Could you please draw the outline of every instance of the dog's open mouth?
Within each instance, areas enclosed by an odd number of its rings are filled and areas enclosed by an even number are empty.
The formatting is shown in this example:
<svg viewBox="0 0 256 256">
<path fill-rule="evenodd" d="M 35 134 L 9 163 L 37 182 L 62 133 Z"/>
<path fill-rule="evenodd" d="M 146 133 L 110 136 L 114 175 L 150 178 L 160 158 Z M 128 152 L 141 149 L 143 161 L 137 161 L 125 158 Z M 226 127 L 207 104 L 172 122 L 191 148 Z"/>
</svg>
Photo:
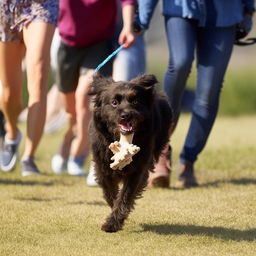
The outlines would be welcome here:
<svg viewBox="0 0 256 256">
<path fill-rule="evenodd" d="M 120 123 L 118 124 L 120 128 L 120 132 L 124 133 L 128 134 L 126 133 L 130 133 L 134 132 L 133 123 L 130 121 L 120 121 L 122 122 L 118 122 Z"/>
</svg>

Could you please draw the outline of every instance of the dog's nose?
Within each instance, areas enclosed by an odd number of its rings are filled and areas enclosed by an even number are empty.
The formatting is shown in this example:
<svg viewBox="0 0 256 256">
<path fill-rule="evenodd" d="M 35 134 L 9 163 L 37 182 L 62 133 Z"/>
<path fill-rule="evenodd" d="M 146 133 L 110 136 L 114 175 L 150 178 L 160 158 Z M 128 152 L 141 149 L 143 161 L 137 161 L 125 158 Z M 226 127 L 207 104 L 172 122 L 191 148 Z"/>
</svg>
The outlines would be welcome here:
<svg viewBox="0 0 256 256">
<path fill-rule="evenodd" d="M 123 111 L 121 114 L 121 118 L 122 120 L 126 120 L 130 119 L 131 115 L 131 113 L 129 112 Z"/>
</svg>

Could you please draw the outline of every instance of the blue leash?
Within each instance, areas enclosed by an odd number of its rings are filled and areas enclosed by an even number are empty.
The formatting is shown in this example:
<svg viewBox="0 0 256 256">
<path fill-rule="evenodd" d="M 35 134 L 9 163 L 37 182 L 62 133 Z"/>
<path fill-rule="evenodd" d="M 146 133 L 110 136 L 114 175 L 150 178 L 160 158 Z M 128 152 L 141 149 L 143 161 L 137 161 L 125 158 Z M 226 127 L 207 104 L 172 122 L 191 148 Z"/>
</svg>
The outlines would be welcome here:
<svg viewBox="0 0 256 256">
<path fill-rule="evenodd" d="M 119 52 L 123 49 L 124 45 L 119 46 L 112 54 L 111 54 L 101 63 L 98 65 L 94 72 L 94 76 L 98 71 L 102 66 L 103 66 L 113 57 Z"/>
</svg>

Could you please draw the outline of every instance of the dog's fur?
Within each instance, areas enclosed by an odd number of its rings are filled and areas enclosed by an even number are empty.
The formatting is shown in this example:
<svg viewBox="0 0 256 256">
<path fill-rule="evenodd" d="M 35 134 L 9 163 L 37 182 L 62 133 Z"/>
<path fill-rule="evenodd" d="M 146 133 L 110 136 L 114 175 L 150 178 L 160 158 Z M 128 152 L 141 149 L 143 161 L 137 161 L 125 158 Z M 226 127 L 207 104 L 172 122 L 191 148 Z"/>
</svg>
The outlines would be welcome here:
<svg viewBox="0 0 256 256">
<path fill-rule="evenodd" d="M 147 184 L 149 171 L 153 171 L 155 161 L 157 161 L 162 150 L 169 140 L 169 131 L 172 120 L 172 112 L 165 96 L 157 92 L 155 88 L 157 81 L 155 75 L 142 75 L 128 82 L 114 82 L 112 78 L 105 78 L 98 76 L 94 77 L 90 90 L 89 95 L 93 96 L 93 116 L 90 128 L 93 158 L 95 164 L 96 178 L 103 191 L 104 197 L 112 211 L 102 226 L 102 230 L 109 232 L 115 232 L 121 229 L 130 212 L 134 207 L 136 199 L 140 198 Z M 122 170 L 113 170 L 110 168 L 111 158 L 113 155 L 109 148 L 109 144 L 120 139 L 120 133 L 127 134 L 134 132 L 133 144 L 140 146 L 140 151 L 133 157 L 133 161 Z M 120 183 L 123 184 L 122 188 L 118 188 Z"/>
</svg>

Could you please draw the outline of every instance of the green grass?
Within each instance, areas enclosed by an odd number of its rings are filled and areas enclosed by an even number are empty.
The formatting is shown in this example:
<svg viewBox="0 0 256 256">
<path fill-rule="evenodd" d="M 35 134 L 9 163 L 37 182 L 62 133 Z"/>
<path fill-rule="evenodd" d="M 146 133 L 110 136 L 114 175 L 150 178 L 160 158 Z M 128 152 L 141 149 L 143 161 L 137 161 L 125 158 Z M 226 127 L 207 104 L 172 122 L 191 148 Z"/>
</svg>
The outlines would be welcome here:
<svg viewBox="0 0 256 256">
<path fill-rule="evenodd" d="M 256 198 L 256 166 L 255 162 L 256 148 L 256 138 L 255 134 L 256 116 L 230 118 L 220 117 L 217 121 L 212 134 L 205 150 L 201 155 L 196 166 L 196 173 L 201 186 L 197 188 L 182 191 L 171 189 L 154 189 L 146 191 L 143 198 L 138 201 L 135 210 L 129 217 L 123 230 L 113 234 L 104 233 L 99 229 L 104 219 L 110 211 L 103 199 L 99 188 L 90 188 L 85 185 L 85 178 L 53 175 L 50 170 L 50 158 L 57 150 L 63 131 L 56 134 L 44 136 L 37 155 L 39 166 L 47 174 L 39 177 L 21 177 L 19 165 L 13 173 L 0 173 L 0 255 L 106 255 L 226 255 L 256 255 Z M 175 181 L 178 155 L 183 143 L 189 120 L 189 116 L 183 116 L 172 139 L 172 143 L 174 150 L 174 170 L 172 176 L 172 185 Z M 25 126 L 21 125 L 23 132 Z"/>
<path fill-rule="evenodd" d="M 238 70 L 230 70 L 227 74 L 225 80 L 223 89 L 222 94 L 220 106 L 220 113 L 226 115 L 232 115 L 249 114 L 256 113 L 256 102 L 255 97 L 256 93 L 255 78 L 255 69 L 248 68 L 250 69 L 236 71 Z"/>
<path fill-rule="evenodd" d="M 226 74 L 221 95 L 220 105 L 219 112 L 220 115 L 232 115 L 234 116 L 248 114 L 256 114 L 256 102 L 255 97 L 256 93 L 255 78 L 255 69 L 250 66 L 240 69 L 234 68 L 229 69 Z M 149 63 L 148 68 L 148 73 L 155 73 L 160 83 L 159 88 L 160 90 L 162 87 L 166 64 L 158 61 Z M 192 71 L 189 77 L 187 84 L 187 88 L 191 89 L 195 89 L 196 79 L 196 70 L 193 65 Z"/>
</svg>

